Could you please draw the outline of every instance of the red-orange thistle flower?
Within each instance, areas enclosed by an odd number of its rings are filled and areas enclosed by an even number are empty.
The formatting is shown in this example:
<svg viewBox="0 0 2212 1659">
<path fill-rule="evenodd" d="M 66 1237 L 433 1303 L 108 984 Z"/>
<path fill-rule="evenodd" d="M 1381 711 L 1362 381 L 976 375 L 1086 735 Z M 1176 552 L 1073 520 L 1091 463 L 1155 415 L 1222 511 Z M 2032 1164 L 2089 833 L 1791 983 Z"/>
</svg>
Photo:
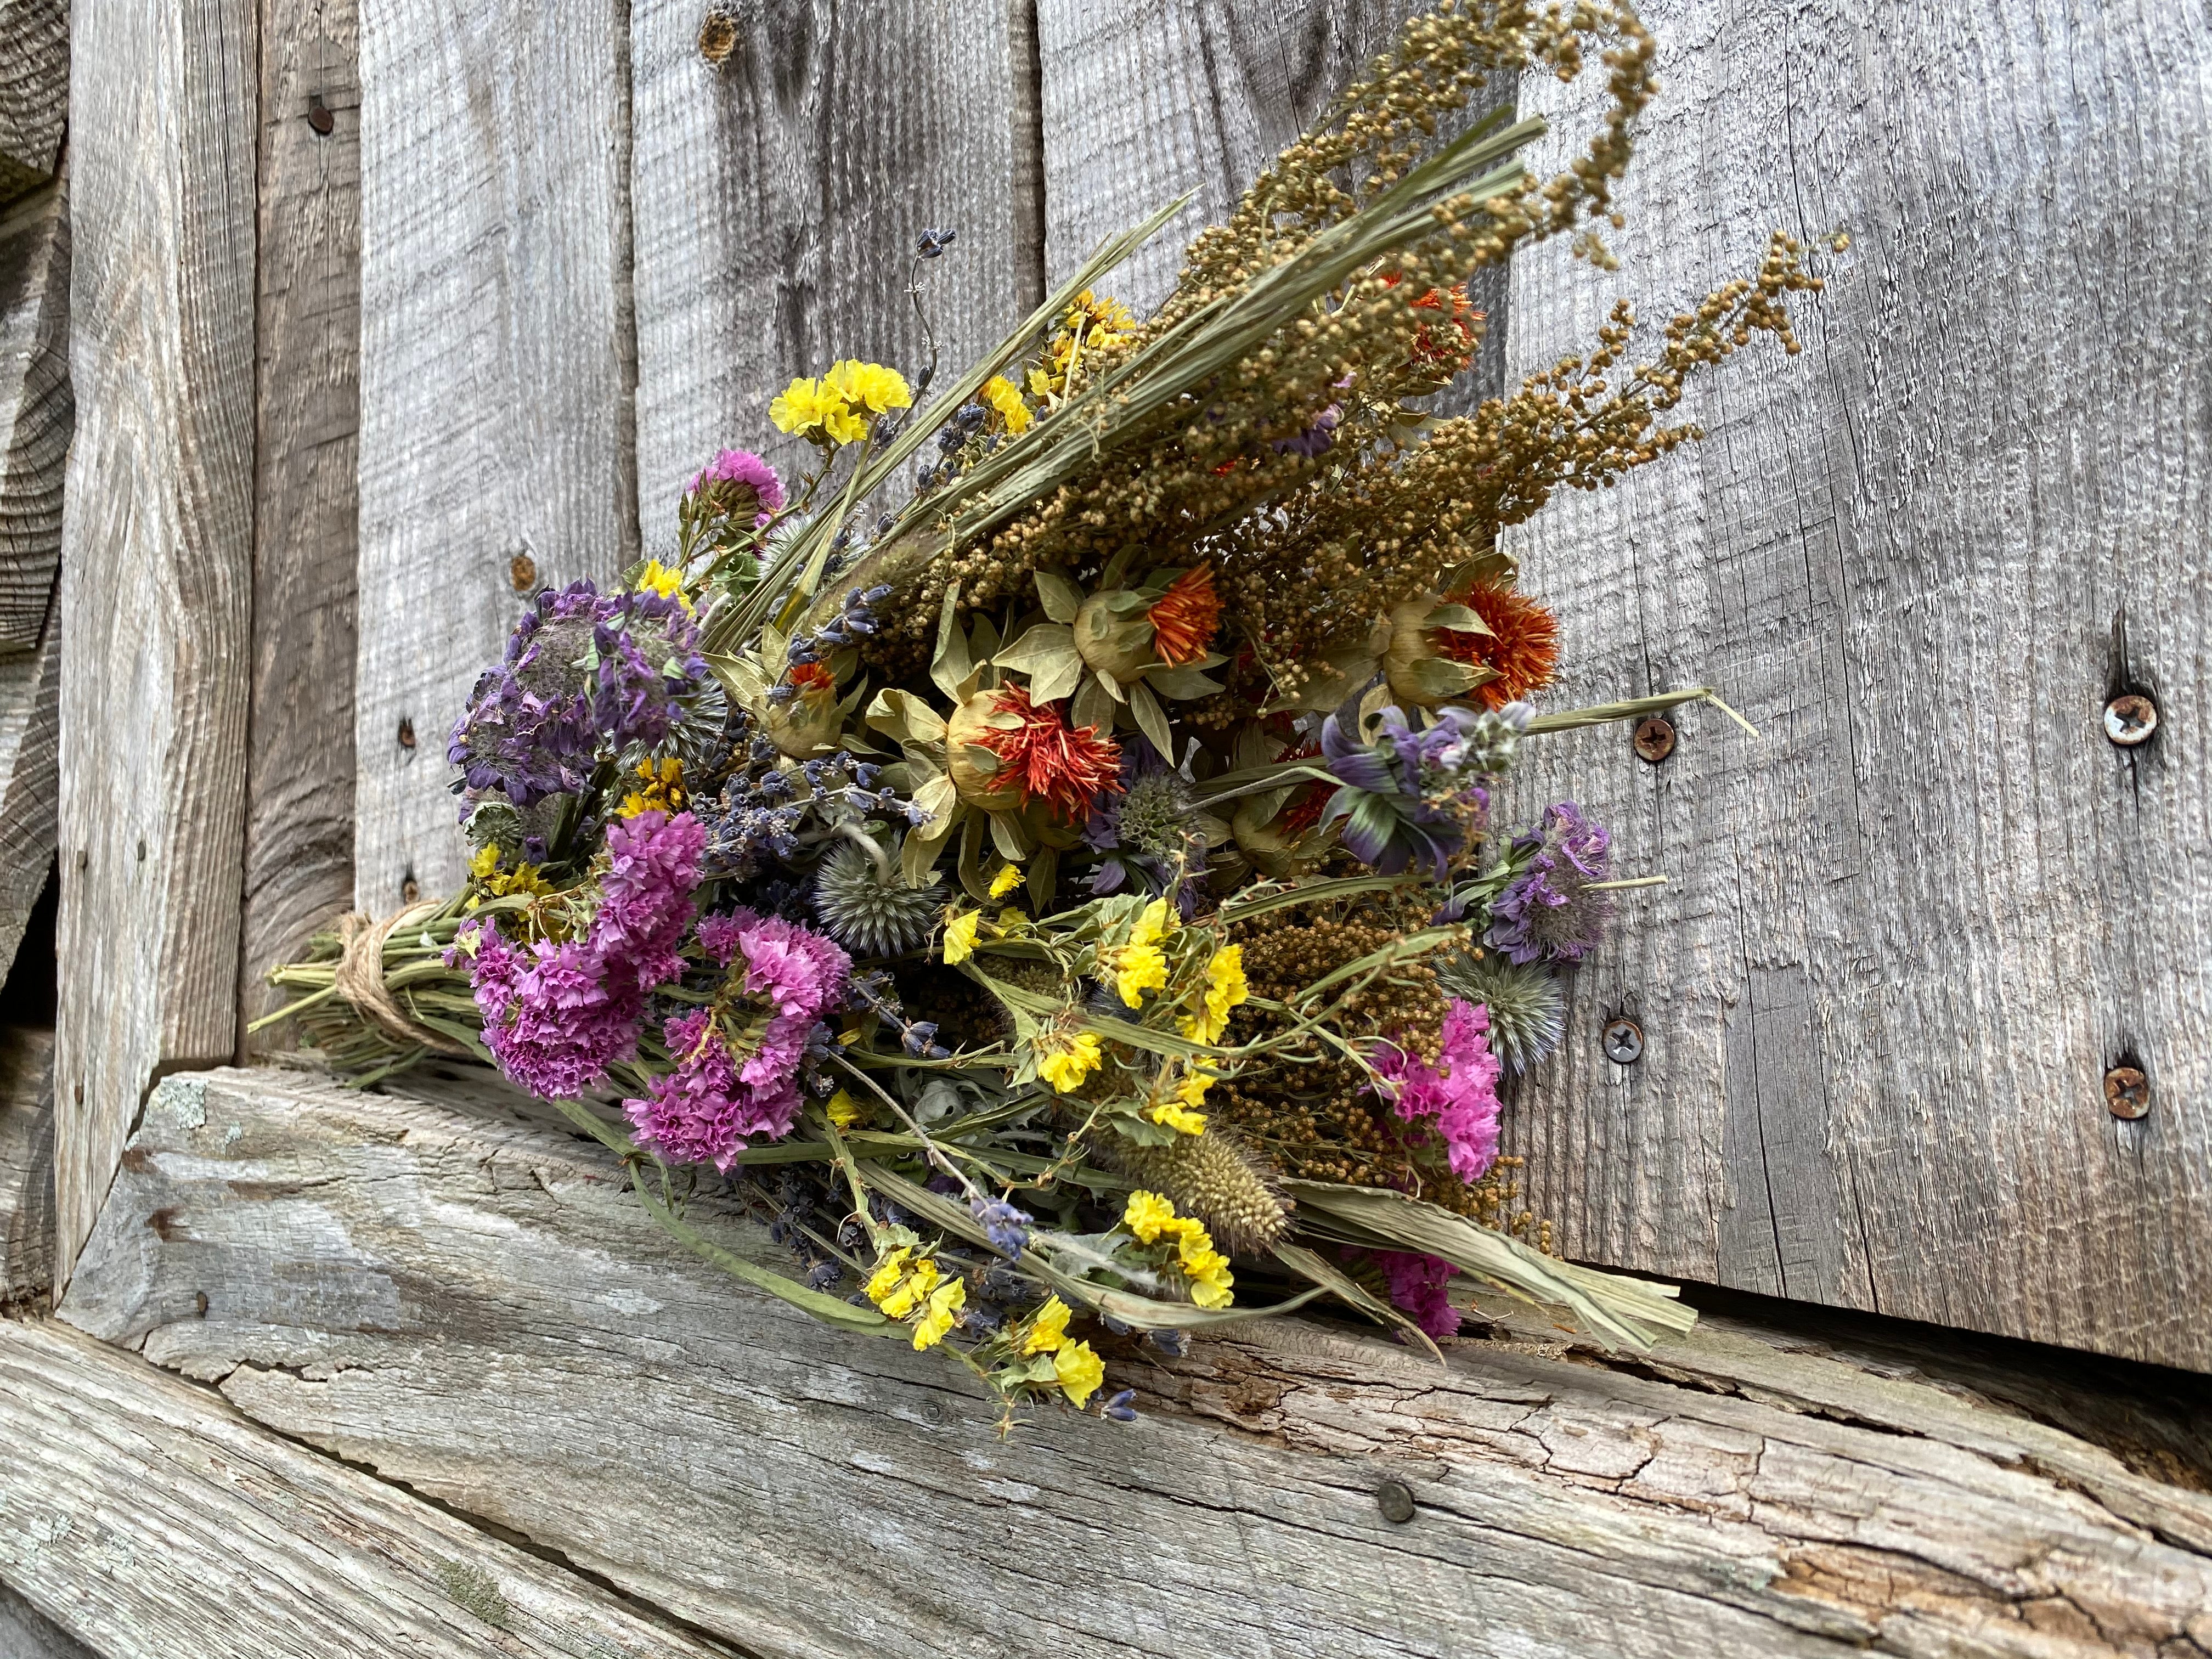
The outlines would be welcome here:
<svg viewBox="0 0 2212 1659">
<path fill-rule="evenodd" d="M 1032 704 L 1024 687 L 1010 684 L 1000 691 L 993 706 L 994 714 L 1017 715 L 1023 724 L 1013 729 L 989 728 L 978 741 L 1006 764 L 999 775 L 1022 791 L 1027 799 L 1045 801 L 1064 822 L 1081 822 L 1100 795 L 1120 792 L 1120 749 L 1110 737 L 1100 737 L 1095 726 L 1071 729 L 1058 703 Z"/>
<path fill-rule="evenodd" d="M 1435 635 L 1443 653 L 1455 659 L 1497 671 L 1497 676 L 1476 687 L 1474 693 L 1492 710 L 1524 697 L 1552 681 L 1558 661 L 1557 620 L 1543 605 L 1513 589 L 1478 582 L 1463 592 L 1451 596 L 1451 602 L 1468 605 L 1492 631 L 1488 635 L 1437 629 Z"/>
<path fill-rule="evenodd" d="M 1155 644 L 1160 660 L 1174 666 L 1199 661 L 1206 656 L 1218 626 L 1221 606 L 1209 564 L 1200 564 L 1178 577 L 1147 612 L 1155 631 Z"/>
<path fill-rule="evenodd" d="M 788 672 L 788 680 L 803 691 L 834 689 L 834 677 L 828 665 L 819 663 L 808 663 L 793 665 Z"/>
<path fill-rule="evenodd" d="M 1485 314 L 1473 306 L 1464 282 L 1446 289 L 1431 289 L 1410 302 L 1412 308 L 1444 312 L 1439 327 L 1421 326 L 1410 358 L 1414 366 L 1448 379 L 1470 366 L 1480 343 L 1475 328 Z M 1392 272 L 1382 278 L 1388 286 L 1396 287 L 1403 277 Z"/>
</svg>

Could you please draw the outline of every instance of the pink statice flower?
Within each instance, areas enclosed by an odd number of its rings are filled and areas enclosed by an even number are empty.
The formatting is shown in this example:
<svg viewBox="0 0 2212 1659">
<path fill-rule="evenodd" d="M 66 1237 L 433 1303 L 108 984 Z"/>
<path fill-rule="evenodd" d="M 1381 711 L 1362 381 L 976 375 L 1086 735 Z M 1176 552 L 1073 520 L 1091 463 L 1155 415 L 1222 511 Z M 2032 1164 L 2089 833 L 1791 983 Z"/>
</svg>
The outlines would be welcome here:
<svg viewBox="0 0 2212 1659">
<path fill-rule="evenodd" d="M 705 832 L 691 815 L 650 811 L 609 826 L 607 842 L 613 861 L 601 884 L 601 904 L 584 939 L 515 945 L 489 920 L 478 920 L 463 931 L 474 940 L 471 988 L 483 1021 L 483 1041 L 507 1077 L 544 1099 L 574 1098 L 604 1080 L 607 1066 L 633 1056 L 648 993 L 683 971 L 678 949 L 690 925 Z"/>
<path fill-rule="evenodd" d="M 1495 1159 L 1498 1142 L 1499 1105 L 1496 1090 L 1502 1063 L 1488 1048 L 1488 1008 L 1453 997 L 1443 1024 L 1441 1053 L 1433 1068 L 1400 1048 L 1388 1048 L 1371 1062 L 1401 1119 L 1431 1121 L 1446 1145 L 1452 1172 L 1465 1182 L 1478 1180 Z"/>
<path fill-rule="evenodd" d="M 624 1109 L 639 1141 L 675 1162 L 714 1164 L 726 1170 L 750 1139 L 779 1139 L 789 1133 L 799 1106 L 798 1073 L 824 1014 L 842 1003 L 851 967 L 849 956 L 827 938 L 781 919 L 743 909 L 703 920 L 697 929 L 701 947 L 730 969 L 736 1006 L 704 1009 L 671 1019 L 663 1030 L 675 1069 L 649 1083 L 647 1097 L 626 1100 Z"/>
<path fill-rule="evenodd" d="M 717 511 L 733 517 L 750 514 L 757 528 L 785 504 L 785 495 L 776 471 L 761 456 L 744 449 L 722 449 L 695 478 L 690 494 L 704 500 Z"/>
<path fill-rule="evenodd" d="M 1373 1253 L 1383 1273 L 1391 1304 L 1407 1314 L 1433 1339 L 1457 1335 L 1461 1324 L 1461 1313 L 1448 1300 L 1447 1286 L 1456 1268 L 1449 1261 L 1437 1256 L 1416 1253 L 1378 1251 Z"/>
</svg>

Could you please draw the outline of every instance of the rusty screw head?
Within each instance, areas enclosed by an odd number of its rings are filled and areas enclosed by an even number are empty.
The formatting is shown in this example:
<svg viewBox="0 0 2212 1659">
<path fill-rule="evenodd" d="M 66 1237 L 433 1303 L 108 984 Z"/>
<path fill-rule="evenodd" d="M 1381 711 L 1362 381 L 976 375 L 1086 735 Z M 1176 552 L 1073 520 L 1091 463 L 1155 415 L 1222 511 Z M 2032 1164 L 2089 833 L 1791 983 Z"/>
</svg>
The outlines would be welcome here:
<svg viewBox="0 0 2212 1659">
<path fill-rule="evenodd" d="M 401 894 L 404 903 L 412 904 L 419 901 L 420 896 L 419 882 L 410 872 L 404 878 L 401 888 Z"/>
<path fill-rule="evenodd" d="M 398 725 L 397 737 L 400 748 L 411 751 L 416 747 L 416 738 L 410 717 L 403 717 Z"/>
<path fill-rule="evenodd" d="M 533 558 L 528 552 L 518 552 L 510 560 L 510 581 L 514 591 L 520 594 L 528 594 L 538 585 L 538 573 Z"/>
<path fill-rule="evenodd" d="M 1624 1016 L 1614 1019 L 1605 1027 L 1602 1036 L 1602 1048 L 1607 1058 L 1623 1066 L 1637 1063 L 1644 1056 L 1644 1041 L 1639 1024 Z"/>
<path fill-rule="evenodd" d="M 2148 1079 L 2141 1070 L 2130 1066 L 2121 1066 L 2107 1071 L 2103 1082 L 2106 1108 L 2114 1117 L 2129 1121 L 2139 1120 L 2148 1115 L 2151 1103 Z"/>
<path fill-rule="evenodd" d="M 1663 715 L 1653 714 L 1640 720 L 1634 730 L 1633 744 L 1636 754 L 1648 763 L 1656 765 L 1666 760 L 1674 750 L 1677 738 L 1676 729 Z"/>
<path fill-rule="evenodd" d="M 312 130 L 319 136 L 328 137 L 334 129 L 334 117 L 331 110 L 325 106 L 320 94 L 311 95 L 307 119 Z"/>
<path fill-rule="evenodd" d="M 718 4 L 708 13 L 702 24 L 697 40 L 697 47 L 702 59 L 713 67 L 720 68 L 731 56 L 738 40 L 736 20 L 730 9 Z"/>
<path fill-rule="evenodd" d="M 1410 1488 L 1402 1481 L 1392 1479 L 1382 1481 L 1374 1491 L 1376 1501 L 1383 1517 L 1393 1524 L 1405 1524 L 1413 1519 L 1416 1511 L 1415 1501 Z"/>
<path fill-rule="evenodd" d="M 2157 705 L 2149 696 L 2138 693 L 2128 693 L 2113 698 L 2105 707 L 2103 720 L 2106 734 L 2113 744 L 2123 747 L 2138 746 L 2148 739 L 2157 730 L 2160 717 Z"/>
</svg>

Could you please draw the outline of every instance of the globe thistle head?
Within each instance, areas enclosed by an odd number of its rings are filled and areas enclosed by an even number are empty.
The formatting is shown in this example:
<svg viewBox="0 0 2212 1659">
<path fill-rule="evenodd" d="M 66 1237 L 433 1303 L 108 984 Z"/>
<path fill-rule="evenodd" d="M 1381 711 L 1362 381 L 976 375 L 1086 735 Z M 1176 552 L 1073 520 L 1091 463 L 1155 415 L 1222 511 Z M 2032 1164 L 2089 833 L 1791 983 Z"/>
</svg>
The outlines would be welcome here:
<svg viewBox="0 0 2212 1659">
<path fill-rule="evenodd" d="M 1550 969 L 1540 963 L 1516 963 L 1498 951 L 1475 956 L 1458 956 L 1437 965 L 1438 980 L 1446 992 L 1489 1009 L 1489 1046 L 1518 1074 L 1555 1051 L 1564 1034 L 1565 1000 L 1560 986 Z"/>
<path fill-rule="evenodd" d="M 933 874 L 922 886 L 908 886 L 901 872 L 896 842 L 879 858 L 872 849 L 848 841 L 833 849 L 823 860 L 815 876 L 814 909 L 830 935 L 857 956 L 889 956 L 913 948 L 926 939 L 944 904 L 941 882 Z"/>
<path fill-rule="evenodd" d="M 1185 856 L 1193 831 L 1192 797 L 1188 783 L 1179 772 L 1164 770 L 1139 776 L 1130 782 L 1119 811 L 1118 839 L 1121 848 L 1170 866 Z"/>
</svg>

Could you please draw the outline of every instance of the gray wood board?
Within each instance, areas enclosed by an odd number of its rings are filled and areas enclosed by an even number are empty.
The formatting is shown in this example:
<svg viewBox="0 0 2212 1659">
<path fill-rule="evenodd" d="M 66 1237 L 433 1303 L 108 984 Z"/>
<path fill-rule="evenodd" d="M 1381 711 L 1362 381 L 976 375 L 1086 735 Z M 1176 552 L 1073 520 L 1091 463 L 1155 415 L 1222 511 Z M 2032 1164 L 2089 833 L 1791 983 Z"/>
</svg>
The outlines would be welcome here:
<svg viewBox="0 0 2212 1659">
<path fill-rule="evenodd" d="M 790 479 L 813 460 L 811 447 L 775 431 L 768 406 L 794 375 L 817 375 L 843 357 L 884 362 L 915 380 L 927 355 L 908 291 L 916 235 L 927 227 L 957 230 L 952 251 L 921 266 L 948 383 L 1043 298 L 1035 254 L 1036 140 L 1020 111 L 1028 90 L 1018 0 L 887 0 L 860 9 L 816 0 L 733 9 L 736 43 L 718 68 L 699 50 L 703 8 L 690 0 L 641 0 L 633 8 L 639 471 L 646 546 L 657 554 L 673 550 L 678 500 L 699 468 L 724 445 L 762 452 Z"/>
<path fill-rule="evenodd" d="M 32 1303 L 50 1291 L 53 1219 L 53 1123 L 52 1080 L 53 1036 L 50 1030 L 0 1026 L 0 1308 Z"/>
<path fill-rule="evenodd" d="M 895 1341 L 837 1334 L 692 1261 L 617 1191 L 611 1160 L 505 1091 L 422 1079 L 435 1102 L 353 1094 L 299 1073 L 217 1072 L 167 1080 L 155 1095 L 63 1316 L 222 1391 L 251 1416 L 560 1555 L 628 1592 L 764 1655 L 1195 1654 L 1663 1656 L 1965 1655 L 2180 1655 L 2212 1645 L 2212 1499 L 1948 1378 L 1941 1351 L 1860 1360 L 1792 1335 L 1724 1322 L 1622 1363 L 1534 1323 L 1502 1340 L 1460 1341 L 1443 1369 L 1351 1330 L 1298 1323 L 1249 1326 L 1178 1361 L 1117 1362 L 1109 1382 L 1139 1390 L 1138 1425 L 1043 1413 L 1000 1437 L 990 1405 L 947 1363 Z M 735 1249 L 775 1261 L 763 1232 L 699 1205 L 694 1218 Z M 1376 1490 L 1401 1480 L 1417 1504 L 1408 1525 L 1383 1519 Z"/>
<path fill-rule="evenodd" d="M 611 0 L 559 0 L 538 7 L 462 8 L 411 0 L 366 12 L 360 29 L 362 222 L 358 672 L 356 706 L 356 903 L 380 915 L 398 908 L 410 881 L 425 895 L 456 888 L 465 860 L 446 757 L 447 735 L 481 670 L 497 661 L 512 624 L 539 586 L 616 574 L 637 556 L 633 420 L 635 345 L 629 295 L 629 7 Z"/>
<path fill-rule="evenodd" d="M 255 15 L 246 0 L 189 0 L 151 12 L 121 0 L 82 0 L 73 8 L 71 370 L 78 422 L 66 477 L 63 538 L 59 960 L 57 1092 L 58 1281 L 92 1223 L 146 1088 L 163 1069 L 219 1061 L 234 1052 L 251 620 L 253 481 L 255 138 Z"/>
<path fill-rule="evenodd" d="M 54 870 L 58 825 L 59 702 L 62 659 L 58 615 L 49 614 L 46 635 L 34 653 L 0 655 L 0 980 L 13 965 L 30 918 Z"/>
<path fill-rule="evenodd" d="M 74 416 L 69 373 L 69 210 L 64 187 L 57 182 L 0 213 L 0 653 L 35 648 L 48 614 L 60 551 L 64 471 Z"/>
<path fill-rule="evenodd" d="M 252 726 L 247 783 L 240 971 L 241 1050 L 288 1041 L 286 1026 L 248 1038 L 242 1025 L 278 1005 L 263 977 L 270 967 L 297 957 L 314 932 L 353 904 L 353 889 L 360 315 L 360 142 L 356 9 L 353 0 L 263 0 L 261 28 L 260 208 L 257 347 L 258 416 Z"/>
<path fill-rule="evenodd" d="M 10 1453 L 0 1468 L 0 1572 L 41 1618 L 108 1659 L 325 1659 L 333 1656 L 563 1659 L 702 1659 L 727 1650 L 631 1610 L 607 1592 L 419 1498 L 254 1425 L 218 1395 L 58 1325 L 0 1321 L 0 1425 Z"/>
<path fill-rule="evenodd" d="M 1662 319 L 1729 275 L 1754 272 L 1769 228 L 1855 239 L 1803 315 L 1802 357 L 1761 346 L 1714 375 L 1685 407 L 1712 435 L 1615 490 L 1560 500 L 1510 537 L 1528 589 L 1559 611 L 1568 672 L 1553 708 L 1699 683 L 1716 685 L 1761 729 L 1755 743 L 1711 710 L 1686 714 L 1674 757 L 1646 768 L 1620 727 L 1546 740 L 1518 783 L 1518 808 L 1574 797 L 1614 828 L 1622 874 L 1663 873 L 1667 888 L 1626 896 L 1613 939 L 1574 983 L 1569 1043 L 1512 1103 L 1507 1145 L 1528 1157 L 1528 1200 L 1577 1257 L 2196 1367 L 2212 1369 L 2212 900 L 2207 882 L 2212 567 L 2212 314 L 2199 257 L 2212 217 L 2212 22 L 2203 6 L 1796 8 L 1672 0 L 1649 9 L 1664 89 L 1645 119 L 1610 275 L 1547 248 L 1513 266 L 1511 360 L 1516 374 L 1586 346 L 1616 296 Z M 2100 725 L 2107 696 L 2130 682 L 2155 690 L 2166 721 L 2149 746 L 2116 750 Z M 2139 1123 L 2108 1115 L 2101 1079 L 2124 1060 L 2149 1073 L 2154 1105 Z M 1602 1058 L 1599 1030 L 1624 1004 L 1640 1017 L 1647 1048 L 1632 1068 Z M 1550 83 L 1527 96 L 1572 126 L 1589 109 Z"/>
<path fill-rule="evenodd" d="M 0 0 L 0 204 L 38 187 L 57 172 L 68 112 L 70 0 Z"/>
<path fill-rule="evenodd" d="M 5 1583 L 0 1582 L 0 1659 L 102 1659 L 52 1625 Z"/>
</svg>

